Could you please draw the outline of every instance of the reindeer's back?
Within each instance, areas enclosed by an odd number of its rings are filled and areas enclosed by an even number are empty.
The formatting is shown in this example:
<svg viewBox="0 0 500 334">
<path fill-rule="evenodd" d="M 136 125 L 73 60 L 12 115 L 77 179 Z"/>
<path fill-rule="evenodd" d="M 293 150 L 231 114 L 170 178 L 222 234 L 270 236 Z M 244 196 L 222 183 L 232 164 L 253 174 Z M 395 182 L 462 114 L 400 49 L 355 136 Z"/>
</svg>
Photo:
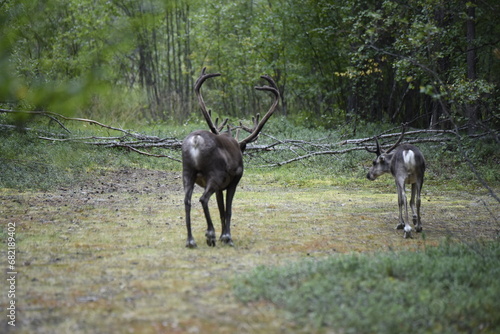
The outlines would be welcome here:
<svg viewBox="0 0 500 334">
<path fill-rule="evenodd" d="M 394 152 L 394 156 L 392 160 L 391 167 L 391 174 L 396 175 L 398 169 L 404 168 L 408 175 L 414 174 L 416 175 L 423 176 L 426 166 L 425 159 L 421 151 L 416 146 L 409 144 L 404 144 L 397 147 Z"/>
</svg>

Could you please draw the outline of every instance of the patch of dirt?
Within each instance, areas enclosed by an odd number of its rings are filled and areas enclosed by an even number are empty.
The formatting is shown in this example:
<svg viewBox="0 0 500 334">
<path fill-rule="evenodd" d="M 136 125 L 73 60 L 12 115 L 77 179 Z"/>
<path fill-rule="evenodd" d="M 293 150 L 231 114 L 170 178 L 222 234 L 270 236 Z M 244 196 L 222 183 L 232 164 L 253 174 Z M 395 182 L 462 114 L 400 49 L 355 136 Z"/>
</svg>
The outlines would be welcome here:
<svg viewBox="0 0 500 334">
<path fill-rule="evenodd" d="M 62 188 L 49 192 L 18 192 L 14 190 L 0 190 L 0 218 L 16 224 L 18 287 L 16 298 L 18 307 L 16 333 L 96 332 L 167 333 L 312 333 L 311 328 L 299 328 L 275 306 L 263 302 L 246 305 L 239 303 L 233 294 L 230 281 L 260 265 L 276 266 L 307 258 L 315 259 L 350 252 L 371 252 L 404 249 L 420 250 L 438 243 L 445 237 L 464 241 L 499 238 L 498 206 L 484 193 L 469 194 L 451 190 L 445 192 L 430 188 L 425 189 L 422 204 L 422 217 L 424 232 L 409 240 L 403 239 L 402 232 L 394 229 L 397 222 L 397 204 L 395 192 L 375 193 L 368 182 L 366 188 L 348 190 L 336 187 L 288 188 L 274 184 L 264 184 L 244 177 L 235 197 L 232 230 L 235 247 L 222 246 L 208 247 L 203 239 L 206 225 L 201 206 L 197 202 L 202 190 L 197 188 L 193 197 L 193 232 L 199 248 L 192 250 L 184 248 L 186 236 L 181 173 L 136 169 L 101 172 L 87 182 L 71 188 Z M 214 197 L 211 201 L 211 210 L 215 223 L 218 216 Z M 0 328 L 3 333 L 12 329 L 3 322 Z M 1 308 L 5 310 L 8 301 L 2 296 Z M 7 267 L 5 257 L 1 259 L 2 269 Z M 220 234 L 220 225 L 216 223 L 216 232 Z"/>
</svg>

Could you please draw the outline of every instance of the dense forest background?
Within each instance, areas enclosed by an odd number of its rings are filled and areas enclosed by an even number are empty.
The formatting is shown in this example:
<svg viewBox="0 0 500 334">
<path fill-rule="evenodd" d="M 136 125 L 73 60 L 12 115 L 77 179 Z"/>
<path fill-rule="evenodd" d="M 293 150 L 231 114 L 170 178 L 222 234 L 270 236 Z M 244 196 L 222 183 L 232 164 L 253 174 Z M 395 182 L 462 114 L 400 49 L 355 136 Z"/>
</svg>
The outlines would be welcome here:
<svg viewBox="0 0 500 334">
<path fill-rule="evenodd" d="M 498 127 L 500 98 L 500 5 L 497 0 L 415 0 L 405 1 L 383 0 L 143 0 L 79 0 L 11 1 L 0 1 L 0 103 L 3 108 L 53 111 L 107 119 L 185 122 L 198 114 L 192 87 L 202 67 L 206 66 L 209 72 L 219 72 L 224 75 L 203 87 L 213 111 L 229 117 L 246 117 L 253 114 L 263 96 L 253 91 L 260 75 L 267 73 L 274 77 L 281 92 L 280 113 L 301 123 L 332 128 L 342 124 L 356 125 L 365 122 L 408 122 L 417 127 L 442 128 L 459 125 L 473 134 L 483 125 Z"/>
</svg>

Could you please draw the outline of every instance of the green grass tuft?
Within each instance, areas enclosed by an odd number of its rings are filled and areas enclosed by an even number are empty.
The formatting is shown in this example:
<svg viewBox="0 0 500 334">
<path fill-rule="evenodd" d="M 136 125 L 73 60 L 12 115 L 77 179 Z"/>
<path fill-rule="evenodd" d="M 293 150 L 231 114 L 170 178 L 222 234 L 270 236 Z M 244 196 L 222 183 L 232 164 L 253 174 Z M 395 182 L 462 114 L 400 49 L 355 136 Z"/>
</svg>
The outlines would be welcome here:
<svg viewBox="0 0 500 334">
<path fill-rule="evenodd" d="M 246 303 L 254 301 L 265 300 L 287 310 L 291 317 L 303 325 L 315 328 L 329 327 L 345 333 L 419 333 L 496 332 L 500 331 L 499 301 L 500 289 L 500 266 L 500 243 L 496 242 L 475 245 L 453 244 L 446 242 L 437 247 L 430 247 L 418 252 L 393 252 L 373 254 L 357 254 L 337 256 L 319 261 L 309 260 L 278 268 L 261 267 L 234 281 L 235 294 L 239 300 Z"/>
</svg>

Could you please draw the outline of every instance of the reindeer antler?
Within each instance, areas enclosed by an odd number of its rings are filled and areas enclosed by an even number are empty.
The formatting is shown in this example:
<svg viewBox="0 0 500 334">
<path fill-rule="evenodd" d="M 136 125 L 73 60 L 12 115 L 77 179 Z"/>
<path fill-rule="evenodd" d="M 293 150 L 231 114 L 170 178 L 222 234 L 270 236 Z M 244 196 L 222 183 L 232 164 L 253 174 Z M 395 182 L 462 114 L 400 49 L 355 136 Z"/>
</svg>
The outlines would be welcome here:
<svg viewBox="0 0 500 334">
<path fill-rule="evenodd" d="M 365 147 L 365 150 L 371 153 L 375 153 L 378 157 L 381 153 L 381 150 L 377 135 L 376 137 L 375 135 L 374 139 L 376 143 L 376 149 L 374 150 L 367 147 Z"/>
<path fill-rule="evenodd" d="M 389 153 L 397 147 L 403 139 L 407 124 L 403 122 L 402 127 L 402 131 L 400 136 L 394 145 L 392 146 L 388 149 L 384 151 L 381 147 L 379 143 L 377 135 L 376 137 L 375 135 L 374 139 L 376 143 L 376 149 L 374 150 L 367 147 L 365 147 L 365 150 L 371 153 L 375 153 L 378 156 L 382 154 L 383 153 Z"/>
<path fill-rule="evenodd" d="M 227 122 L 227 118 L 223 123 L 219 129 L 213 122 L 211 116 L 211 111 L 206 109 L 206 106 L 203 98 L 200 92 L 200 89 L 203 83 L 209 78 L 216 77 L 222 75 L 219 73 L 205 74 L 206 68 L 205 66 L 196 82 L 194 87 L 202 113 L 205 118 L 208 125 L 212 133 L 219 134 L 221 130 Z M 217 121 L 216 119 L 216 123 L 218 123 Z"/>
<path fill-rule="evenodd" d="M 239 142 L 241 147 L 245 147 L 249 143 L 255 141 L 265 124 L 272 115 L 276 109 L 279 102 L 280 93 L 276 84 L 274 80 L 268 75 L 264 75 L 260 78 L 267 80 L 271 86 L 256 86 L 255 89 L 258 90 L 269 91 L 274 94 L 274 99 L 273 103 L 268 111 L 264 116 L 259 123 L 260 114 L 257 114 L 255 118 L 252 118 L 254 124 L 252 129 L 242 126 L 243 129 L 251 133 L 248 137 Z"/>
<path fill-rule="evenodd" d="M 387 150 L 386 149 L 385 153 L 389 153 L 390 152 L 397 147 L 402 140 L 403 139 L 407 124 L 406 123 L 402 123 L 402 130 L 401 134 L 396 143 Z"/>
</svg>

